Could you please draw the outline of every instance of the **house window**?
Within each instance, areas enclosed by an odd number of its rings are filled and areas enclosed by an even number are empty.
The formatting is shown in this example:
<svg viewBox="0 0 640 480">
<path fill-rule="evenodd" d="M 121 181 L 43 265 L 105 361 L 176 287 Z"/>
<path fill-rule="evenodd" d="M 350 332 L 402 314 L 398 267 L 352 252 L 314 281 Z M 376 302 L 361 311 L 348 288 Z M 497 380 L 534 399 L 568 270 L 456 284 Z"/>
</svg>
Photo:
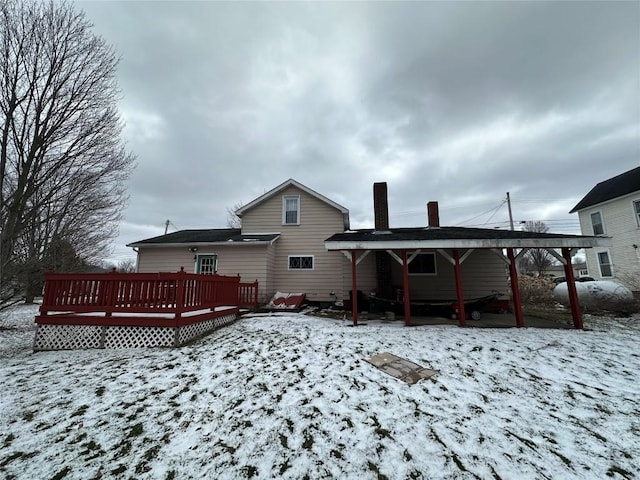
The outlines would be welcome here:
<svg viewBox="0 0 640 480">
<path fill-rule="evenodd" d="M 593 232 L 593 235 L 603 235 L 604 233 L 604 228 L 602 220 L 602 217 L 600 212 L 595 212 L 590 215 Z"/>
<path fill-rule="evenodd" d="M 633 201 L 633 205 L 635 217 L 636 222 L 638 227 L 640 227 L 640 200 L 635 200 L 637 201 Z"/>
<path fill-rule="evenodd" d="M 312 270 L 314 262 L 314 256 L 288 256 L 288 266 L 289 270 Z"/>
<path fill-rule="evenodd" d="M 598 252 L 597 255 L 600 271 L 602 277 L 612 277 L 613 275 L 612 270 L 612 266 L 610 261 L 609 252 Z"/>
<path fill-rule="evenodd" d="M 299 196 L 283 196 L 283 224 L 288 225 L 299 225 L 299 210 L 300 200 Z"/>
<path fill-rule="evenodd" d="M 436 264 L 435 253 L 431 252 L 432 253 L 421 253 L 416 256 L 408 265 L 408 273 L 416 275 L 436 275 Z"/>
<path fill-rule="evenodd" d="M 196 273 L 203 274 L 212 274 L 216 273 L 217 269 L 217 254 L 198 254 L 196 257 Z"/>
</svg>

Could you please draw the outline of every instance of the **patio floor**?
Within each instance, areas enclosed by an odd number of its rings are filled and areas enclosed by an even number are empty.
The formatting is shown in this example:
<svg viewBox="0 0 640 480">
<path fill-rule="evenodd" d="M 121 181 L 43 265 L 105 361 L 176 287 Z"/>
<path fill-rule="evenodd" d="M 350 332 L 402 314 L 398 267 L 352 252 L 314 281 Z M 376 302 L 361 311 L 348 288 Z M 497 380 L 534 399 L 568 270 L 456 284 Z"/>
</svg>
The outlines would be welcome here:
<svg viewBox="0 0 640 480">
<path fill-rule="evenodd" d="M 476 321 L 468 319 L 466 322 L 467 327 L 492 328 L 516 328 L 516 324 L 515 315 L 508 313 L 504 314 L 488 313 L 482 313 L 481 319 Z M 566 320 L 558 320 L 543 318 L 525 314 L 524 319 L 524 328 L 574 329 L 570 315 Z M 412 316 L 411 321 L 412 326 L 439 325 L 450 325 L 457 326 L 459 321 L 443 317 Z M 369 321 L 374 321 L 385 323 L 389 323 L 404 322 L 404 318 L 396 315 L 395 320 L 386 319 L 382 316 L 374 314 L 367 314 L 359 313 L 358 324 L 365 324 Z M 585 324 L 585 328 L 589 329 L 588 320 Z M 351 321 L 348 315 L 347 321 Z"/>
</svg>

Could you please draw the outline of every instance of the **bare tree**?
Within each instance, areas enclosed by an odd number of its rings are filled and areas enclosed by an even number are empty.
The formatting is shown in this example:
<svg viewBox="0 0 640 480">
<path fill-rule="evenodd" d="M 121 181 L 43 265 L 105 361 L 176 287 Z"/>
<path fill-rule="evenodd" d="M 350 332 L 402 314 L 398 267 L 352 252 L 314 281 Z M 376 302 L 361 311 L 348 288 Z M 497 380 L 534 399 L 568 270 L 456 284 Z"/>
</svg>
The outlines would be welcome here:
<svg viewBox="0 0 640 480">
<path fill-rule="evenodd" d="M 227 226 L 230 228 L 241 228 L 241 218 L 236 215 L 236 211 L 244 205 L 240 201 L 231 207 L 227 207 L 226 212 L 227 210 Z"/>
<path fill-rule="evenodd" d="M 136 261 L 135 259 L 127 258 L 129 259 L 120 260 L 118 263 L 116 268 L 118 272 L 125 273 L 132 273 L 136 272 Z"/>
<path fill-rule="evenodd" d="M 525 273 L 533 273 L 538 276 L 542 276 L 547 269 L 554 263 L 554 256 L 545 249 L 537 248 L 532 248 L 523 255 L 520 265 L 521 271 Z M 524 225 L 524 230 L 530 232 L 545 233 L 549 231 L 549 227 L 542 221 L 527 221 Z"/>
<path fill-rule="evenodd" d="M 119 94 L 115 76 L 118 59 L 113 48 L 90 31 L 92 26 L 82 12 L 77 12 L 70 3 L 5 0 L 0 6 L 0 159 L 0 288 L 13 281 L 29 267 L 29 276 L 40 275 L 44 269 L 52 267 L 53 251 L 65 242 L 79 259 L 100 259 L 117 233 L 117 225 L 127 199 L 125 182 L 134 164 L 134 156 L 126 152 L 121 138 L 122 124 L 116 108 Z"/>
</svg>

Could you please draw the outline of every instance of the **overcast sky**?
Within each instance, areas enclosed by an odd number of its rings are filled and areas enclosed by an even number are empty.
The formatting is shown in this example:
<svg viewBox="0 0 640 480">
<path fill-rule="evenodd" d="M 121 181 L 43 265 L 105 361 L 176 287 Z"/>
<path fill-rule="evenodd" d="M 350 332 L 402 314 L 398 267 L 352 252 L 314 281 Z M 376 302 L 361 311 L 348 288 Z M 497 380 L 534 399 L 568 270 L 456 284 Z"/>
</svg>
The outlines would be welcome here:
<svg viewBox="0 0 640 480">
<path fill-rule="evenodd" d="M 544 220 L 558 233 L 580 233 L 576 215 L 567 213 L 596 183 L 640 165 L 640 2 L 276 2 L 126 2 L 78 2 L 101 36 L 116 47 L 122 58 L 118 73 L 127 146 L 137 155 L 138 165 L 129 182 L 130 200 L 111 259 L 116 260 L 133 256 L 124 244 L 164 233 L 166 219 L 172 221 L 168 230 L 227 227 L 227 209 L 241 203 L 245 204 L 291 177 L 348 208 L 353 228 L 373 227 L 372 183 L 387 181 L 391 227 L 426 225 L 426 201 L 439 201 L 441 224 L 508 228 L 506 192 L 511 194 L 514 220 Z"/>
</svg>

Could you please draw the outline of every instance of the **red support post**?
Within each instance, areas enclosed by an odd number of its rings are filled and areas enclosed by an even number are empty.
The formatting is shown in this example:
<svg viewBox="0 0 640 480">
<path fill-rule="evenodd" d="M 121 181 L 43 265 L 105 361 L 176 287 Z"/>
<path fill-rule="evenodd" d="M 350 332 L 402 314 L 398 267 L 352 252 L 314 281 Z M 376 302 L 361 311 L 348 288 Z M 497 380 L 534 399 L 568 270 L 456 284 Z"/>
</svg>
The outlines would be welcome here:
<svg viewBox="0 0 640 480">
<path fill-rule="evenodd" d="M 351 250 L 352 276 L 352 293 L 351 297 L 353 326 L 357 326 L 358 318 L 357 292 L 357 262 L 357 250 Z"/>
<path fill-rule="evenodd" d="M 180 322 L 183 311 L 184 313 L 185 297 L 185 278 L 183 274 L 185 273 L 184 269 L 182 266 L 176 278 L 177 288 L 175 317 L 176 325 Z"/>
<path fill-rule="evenodd" d="M 571 254 L 570 249 L 565 247 L 566 248 L 562 248 L 562 255 L 566 262 L 564 266 L 567 287 L 574 328 L 579 329 L 583 329 L 583 322 L 581 308 L 579 304 L 571 260 Z"/>
<path fill-rule="evenodd" d="M 509 262 L 510 276 L 514 312 L 516 320 L 517 328 L 524 327 L 524 319 L 522 310 L 522 306 L 519 288 L 517 268 L 516 267 L 516 262 L 513 248 L 507 248 L 507 254 Z"/>
<path fill-rule="evenodd" d="M 460 257 L 458 248 L 453 250 L 454 266 L 454 271 L 456 287 L 456 293 L 458 308 L 458 318 L 460 327 L 466 327 L 466 314 L 464 304 L 464 297 L 462 285 L 462 279 L 460 263 Z"/>
<path fill-rule="evenodd" d="M 405 322 L 405 326 L 411 326 L 411 314 L 410 303 L 409 280 L 408 270 L 407 251 L 402 249 L 403 273 L 403 301 Z"/>
</svg>

